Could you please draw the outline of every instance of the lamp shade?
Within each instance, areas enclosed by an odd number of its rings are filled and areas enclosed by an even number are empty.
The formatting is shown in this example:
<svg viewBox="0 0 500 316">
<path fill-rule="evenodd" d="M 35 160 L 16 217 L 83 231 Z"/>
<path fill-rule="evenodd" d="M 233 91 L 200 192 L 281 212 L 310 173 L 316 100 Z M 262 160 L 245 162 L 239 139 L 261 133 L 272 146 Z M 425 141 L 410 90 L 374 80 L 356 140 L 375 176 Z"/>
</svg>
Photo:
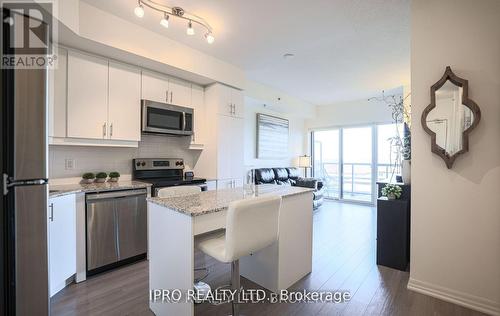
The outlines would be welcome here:
<svg viewBox="0 0 500 316">
<path fill-rule="evenodd" d="M 311 157 L 307 155 L 303 155 L 305 156 L 299 156 L 299 167 L 303 168 L 307 168 L 311 167 Z"/>
</svg>

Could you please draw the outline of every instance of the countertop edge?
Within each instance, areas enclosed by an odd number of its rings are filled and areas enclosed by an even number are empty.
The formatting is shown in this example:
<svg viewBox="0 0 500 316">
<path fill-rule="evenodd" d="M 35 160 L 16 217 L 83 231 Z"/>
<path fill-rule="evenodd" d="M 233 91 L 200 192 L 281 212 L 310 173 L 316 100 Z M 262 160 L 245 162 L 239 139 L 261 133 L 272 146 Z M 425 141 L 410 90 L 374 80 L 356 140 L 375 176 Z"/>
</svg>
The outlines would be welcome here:
<svg viewBox="0 0 500 316">
<path fill-rule="evenodd" d="M 128 190 L 144 188 L 152 187 L 150 183 L 135 181 L 130 182 L 121 186 L 119 182 L 115 183 L 119 186 L 116 187 L 100 188 L 93 187 L 95 188 L 86 188 L 82 186 L 85 186 L 81 184 L 67 185 L 55 185 L 51 186 L 49 183 L 49 198 L 54 198 L 72 194 L 81 193 L 95 193 L 115 191 Z M 56 192 L 50 192 L 51 187 L 69 187 L 74 185 L 74 188 L 68 188 L 56 189 Z M 92 185 L 91 183 L 86 185 Z"/>
<path fill-rule="evenodd" d="M 161 198 L 152 197 L 148 197 L 146 202 L 152 203 L 159 206 L 176 212 L 188 216 L 192 217 L 196 217 L 209 214 L 216 213 L 227 210 L 228 206 L 221 207 L 213 209 L 214 208 L 195 213 L 184 210 L 179 208 L 168 206 L 161 202 Z M 282 197 L 287 197 L 299 195 L 309 193 L 311 193 L 315 190 L 312 188 L 303 188 L 302 187 L 303 191 L 287 193 Z"/>
</svg>

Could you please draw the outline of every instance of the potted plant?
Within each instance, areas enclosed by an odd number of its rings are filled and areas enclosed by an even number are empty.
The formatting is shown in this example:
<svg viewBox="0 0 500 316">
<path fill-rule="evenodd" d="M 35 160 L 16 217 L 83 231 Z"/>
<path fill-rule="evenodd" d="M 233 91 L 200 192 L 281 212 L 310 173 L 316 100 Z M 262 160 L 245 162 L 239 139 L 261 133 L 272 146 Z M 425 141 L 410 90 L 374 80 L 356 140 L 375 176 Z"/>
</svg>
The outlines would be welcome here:
<svg viewBox="0 0 500 316">
<path fill-rule="evenodd" d="M 106 181 L 107 177 L 107 173 L 105 172 L 100 172 L 96 174 L 96 178 L 95 182 L 100 183 L 104 183 Z"/>
<path fill-rule="evenodd" d="M 386 184 L 382 189 L 381 194 L 386 197 L 390 200 L 398 199 L 400 198 L 402 193 L 402 189 L 399 185 L 391 184 Z"/>
<path fill-rule="evenodd" d="M 117 182 L 119 180 L 120 174 L 119 172 L 113 171 L 115 172 L 110 172 L 109 175 L 109 180 L 107 181 L 112 182 Z"/>
<path fill-rule="evenodd" d="M 89 172 L 82 174 L 82 181 L 80 182 L 88 184 L 94 182 L 95 177 L 94 173 Z"/>
</svg>

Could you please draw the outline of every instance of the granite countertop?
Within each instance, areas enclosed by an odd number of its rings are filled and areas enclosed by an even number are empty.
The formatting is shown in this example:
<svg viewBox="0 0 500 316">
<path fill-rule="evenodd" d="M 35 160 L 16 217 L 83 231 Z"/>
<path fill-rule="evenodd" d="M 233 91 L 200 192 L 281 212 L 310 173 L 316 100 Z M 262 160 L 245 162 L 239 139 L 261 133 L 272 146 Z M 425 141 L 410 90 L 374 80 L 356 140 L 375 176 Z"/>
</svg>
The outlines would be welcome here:
<svg viewBox="0 0 500 316">
<path fill-rule="evenodd" d="M 231 202 L 244 199 L 251 198 L 256 196 L 279 195 L 283 197 L 296 195 L 314 191 L 314 189 L 281 185 L 259 185 L 255 187 L 254 193 L 248 191 L 243 188 L 228 189 L 215 191 L 209 191 L 177 197 L 165 198 L 156 197 L 146 199 L 150 202 L 181 213 L 191 216 L 197 216 L 226 210 Z"/>
<path fill-rule="evenodd" d="M 137 181 L 120 181 L 116 182 L 109 182 L 99 183 L 81 184 L 49 185 L 49 197 L 56 197 L 76 193 L 93 193 L 109 191 L 113 191 L 130 189 L 134 189 L 145 188 L 151 186 L 151 184 L 143 182 Z"/>
</svg>

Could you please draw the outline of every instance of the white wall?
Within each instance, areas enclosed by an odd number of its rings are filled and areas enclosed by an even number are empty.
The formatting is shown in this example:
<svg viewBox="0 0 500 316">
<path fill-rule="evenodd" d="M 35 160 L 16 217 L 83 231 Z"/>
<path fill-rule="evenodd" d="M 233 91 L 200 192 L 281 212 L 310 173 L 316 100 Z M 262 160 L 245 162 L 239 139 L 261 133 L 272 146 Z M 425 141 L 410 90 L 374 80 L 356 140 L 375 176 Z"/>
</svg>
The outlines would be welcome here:
<svg viewBox="0 0 500 316">
<path fill-rule="evenodd" d="M 375 123 L 387 123 L 392 122 L 391 110 L 385 102 L 374 101 L 368 101 L 367 99 L 358 100 L 342 102 L 329 105 L 316 106 L 316 115 L 314 118 L 306 120 L 306 127 L 309 129 L 319 129 L 338 126 L 359 125 Z M 396 89 L 394 93 L 388 94 L 391 95 L 402 96 L 402 88 L 400 89 Z"/>
<path fill-rule="evenodd" d="M 293 113 L 274 110 L 263 106 L 263 103 L 247 97 L 245 100 L 245 160 L 245 165 L 248 169 L 268 167 L 286 167 L 298 165 L 298 156 L 303 155 L 308 152 L 305 145 L 305 138 L 306 132 L 304 124 L 304 118 Z M 289 120 L 289 153 L 288 158 L 281 160 L 257 159 L 256 150 L 256 113 L 267 114 L 287 119 Z"/>
<path fill-rule="evenodd" d="M 142 135 L 142 140 L 139 144 L 139 148 L 127 148 L 72 146 L 49 146 L 49 175 L 50 179 L 63 178 L 79 177 L 85 172 L 94 172 L 105 171 L 103 172 L 117 171 L 124 175 L 130 175 L 132 171 L 132 158 L 183 158 L 187 166 L 192 167 L 198 151 L 189 150 L 190 137 L 171 137 L 160 135 Z M 72 170 L 65 170 L 65 159 L 75 159 L 75 168 Z"/>
<path fill-rule="evenodd" d="M 467 0 L 413 0 L 412 5 L 412 48 L 411 52 L 412 82 L 412 211 L 410 288 L 493 314 L 500 315 L 500 0 L 471 1 Z M 480 107 L 482 114 L 481 122 L 470 136 L 470 151 L 458 158 L 451 170 L 447 169 L 443 161 L 430 151 L 430 138 L 423 130 L 420 124 L 420 116 L 423 110 L 430 102 L 429 89 L 441 76 L 449 64 L 457 75 L 469 80 L 469 95 Z"/>
<path fill-rule="evenodd" d="M 121 18 L 94 7 L 82 1 L 72 0 L 59 0 L 58 3 L 60 7 L 58 19 L 79 36 L 76 40 L 70 33 L 62 32 L 59 37 L 61 43 L 70 46 L 74 46 L 89 40 L 85 47 L 75 47 L 97 54 L 107 56 L 111 53 L 105 46 L 127 53 L 127 57 L 136 56 L 136 60 L 140 60 L 141 66 L 145 67 L 153 62 L 164 65 L 232 86 L 243 89 L 246 82 L 244 71 L 231 64 L 201 52 Z M 102 46 L 94 46 L 95 42 Z M 117 54 L 114 50 L 111 54 Z M 162 71 L 163 68 L 157 70 Z"/>
</svg>

